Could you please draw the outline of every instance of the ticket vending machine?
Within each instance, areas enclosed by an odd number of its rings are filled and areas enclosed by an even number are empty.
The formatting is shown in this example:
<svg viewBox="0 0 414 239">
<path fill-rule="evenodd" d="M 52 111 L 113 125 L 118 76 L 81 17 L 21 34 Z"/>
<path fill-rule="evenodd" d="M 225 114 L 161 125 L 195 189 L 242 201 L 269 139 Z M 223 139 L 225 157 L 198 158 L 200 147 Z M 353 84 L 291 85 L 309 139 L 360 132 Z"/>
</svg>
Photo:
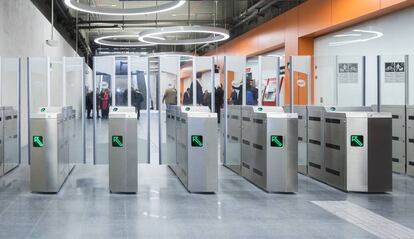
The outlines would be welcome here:
<svg viewBox="0 0 414 239">
<path fill-rule="evenodd" d="M 69 119 L 64 107 L 41 107 L 36 112 L 31 115 L 30 122 L 30 157 L 31 163 L 30 167 L 31 173 L 31 192 L 52 193 L 57 193 L 60 189 L 73 168 L 68 161 L 68 150 L 67 143 L 65 140 L 65 131 L 71 130 L 65 127 L 66 123 Z"/>
<path fill-rule="evenodd" d="M 138 188 L 137 174 L 138 168 L 138 143 L 137 120 L 137 114 L 134 107 L 111 107 L 109 114 L 109 133 L 108 137 L 109 173 L 109 188 L 111 193 L 136 193 Z"/>
</svg>

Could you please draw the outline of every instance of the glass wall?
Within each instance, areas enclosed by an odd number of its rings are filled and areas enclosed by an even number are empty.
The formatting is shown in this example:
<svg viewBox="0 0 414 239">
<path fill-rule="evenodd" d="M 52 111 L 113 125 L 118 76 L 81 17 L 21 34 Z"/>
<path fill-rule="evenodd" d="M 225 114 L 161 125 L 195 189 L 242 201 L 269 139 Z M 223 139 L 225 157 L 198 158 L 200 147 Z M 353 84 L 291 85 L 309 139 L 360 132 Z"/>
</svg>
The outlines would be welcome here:
<svg viewBox="0 0 414 239">
<path fill-rule="evenodd" d="M 20 164 L 20 119 L 20 81 L 21 83 L 20 74 L 20 58 L 0 58 L 0 87 L 1 91 L 0 102 L 1 109 L 0 112 L 2 120 L 1 128 L 1 140 L 0 144 L 3 144 L 2 161 L 0 161 L 0 176 L 7 173 Z"/>
<path fill-rule="evenodd" d="M 73 164 L 85 163 L 85 110 L 85 100 L 84 59 L 79 57 L 42 57 L 40 58 L 34 57 L 28 59 L 28 79 L 29 89 L 28 108 L 29 116 L 38 112 L 43 107 L 72 107 L 75 113 L 74 117 L 72 134 L 69 137 L 69 162 Z M 30 131 L 30 122 L 29 124 L 29 133 Z"/>
</svg>

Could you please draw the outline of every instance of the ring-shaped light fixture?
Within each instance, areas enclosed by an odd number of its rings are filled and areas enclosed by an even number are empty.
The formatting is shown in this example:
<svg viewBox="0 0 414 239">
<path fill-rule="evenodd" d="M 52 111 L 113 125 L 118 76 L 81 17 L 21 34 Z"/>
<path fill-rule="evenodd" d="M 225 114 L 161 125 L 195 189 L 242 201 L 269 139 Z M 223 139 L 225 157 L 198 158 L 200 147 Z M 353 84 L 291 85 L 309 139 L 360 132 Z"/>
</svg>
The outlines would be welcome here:
<svg viewBox="0 0 414 239">
<path fill-rule="evenodd" d="M 218 42 L 226 40 L 230 38 L 229 31 L 223 28 L 210 27 L 206 26 L 179 26 L 177 27 L 168 27 L 146 30 L 140 33 L 139 39 L 141 42 L 157 44 L 162 45 L 185 45 L 204 44 Z M 211 36 L 202 38 L 192 39 L 181 39 L 171 40 L 161 39 L 158 37 L 165 35 L 172 34 L 176 34 L 179 33 L 200 33 L 211 34 Z"/>
<path fill-rule="evenodd" d="M 69 7 L 75 10 L 88 13 L 104 15 L 119 15 L 123 16 L 140 15 L 152 14 L 164 12 L 172 10 L 177 8 L 185 4 L 186 0 L 176 0 L 163 4 L 157 6 L 141 8 L 134 8 L 122 9 L 102 7 L 96 7 L 81 3 L 76 0 L 65 0 L 65 4 Z"/>
<path fill-rule="evenodd" d="M 196 55 L 190 54 L 192 53 L 182 52 L 157 52 L 155 53 L 151 53 L 146 56 L 151 57 L 193 57 Z"/>
<path fill-rule="evenodd" d="M 94 40 L 95 43 L 101 45 L 115 47 L 141 47 L 157 45 L 155 43 L 135 42 L 119 42 L 109 40 L 112 39 L 125 39 L 134 38 L 138 40 L 138 34 L 128 33 L 123 33 L 125 34 L 108 35 L 99 37 Z"/>
</svg>

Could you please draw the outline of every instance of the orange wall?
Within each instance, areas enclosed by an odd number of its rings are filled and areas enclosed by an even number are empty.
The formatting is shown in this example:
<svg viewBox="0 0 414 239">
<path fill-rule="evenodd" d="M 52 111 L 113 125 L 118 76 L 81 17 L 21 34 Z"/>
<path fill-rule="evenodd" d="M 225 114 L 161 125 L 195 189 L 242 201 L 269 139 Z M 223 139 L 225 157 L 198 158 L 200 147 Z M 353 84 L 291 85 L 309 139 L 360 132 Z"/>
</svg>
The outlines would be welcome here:
<svg viewBox="0 0 414 239">
<path fill-rule="evenodd" d="M 321 35 L 334 31 L 371 19 L 414 5 L 414 0 L 307 0 L 306 2 L 267 22 L 244 34 L 224 44 L 217 49 L 211 51 L 206 55 L 244 55 L 249 56 L 256 55 L 285 47 L 286 61 L 290 56 L 301 55 L 314 55 L 314 38 Z M 295 97 L 294 104 L 306 104 L 306 95 L 302 91 L 305 89 L 300 89 L 294 84 Z M 285 103 L 290 104 L 289 74 L 286 74 L 285 89 Z M 312 64 L 312 75 L 311 79 L 313 87 L 313 61 Z M 311 89 L 312 94 L 311 98 L 313 103 L 314 88 Z"/>
</svg>

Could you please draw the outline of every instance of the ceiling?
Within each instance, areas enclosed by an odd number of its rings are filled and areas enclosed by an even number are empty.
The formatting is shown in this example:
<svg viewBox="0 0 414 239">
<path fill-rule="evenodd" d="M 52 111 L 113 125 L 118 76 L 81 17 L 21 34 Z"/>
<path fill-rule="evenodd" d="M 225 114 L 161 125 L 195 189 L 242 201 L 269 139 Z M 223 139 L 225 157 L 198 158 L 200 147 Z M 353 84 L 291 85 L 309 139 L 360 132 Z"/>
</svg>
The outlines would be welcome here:
<svg viewBox="0 0 414 239">
<path fill-rule="evenodd" d="M 179 8 L 170 11 L 157 14 L 134 16 L 114 16 L 87 14 L 68 9 L 62 0 L 54 0 L 56 5 L 55 8 L 55 14 L 58 30 L 67 32 L 71 37 L 76 36 L 78 48 L 86 55 L 94 55 L 104 52 L 128 52 L 145 51 L 149 52 L 166 51 L 181 51 L 194 52 L 201 54 L 217 46 L 218 44 L 181 46 L 159 46 L 140 48 L 130 48 L 108 47 L 95 44 L 94 39 L 100 36 L 117 33 L 128 32 L 138 33 L 142 30 L 168 26 L 197 25 L 223 27 L 229 30 L 232 38 L 239 35 L 272 18 L 304 2 L 306 0 L 187 0 L 185 4 Z M 138 0 L 78 0 L 81 2 L 87 4 L 105 7 L 124 8 L 141 8 L 169 2 L 170 1 Z M 50 0 L 32 0 L 44 14 L 50 18 Z M 186 38 L 197 37 L 193 35 L 181 35 L 173 37 L 180 38 Z"/>
</svg>

